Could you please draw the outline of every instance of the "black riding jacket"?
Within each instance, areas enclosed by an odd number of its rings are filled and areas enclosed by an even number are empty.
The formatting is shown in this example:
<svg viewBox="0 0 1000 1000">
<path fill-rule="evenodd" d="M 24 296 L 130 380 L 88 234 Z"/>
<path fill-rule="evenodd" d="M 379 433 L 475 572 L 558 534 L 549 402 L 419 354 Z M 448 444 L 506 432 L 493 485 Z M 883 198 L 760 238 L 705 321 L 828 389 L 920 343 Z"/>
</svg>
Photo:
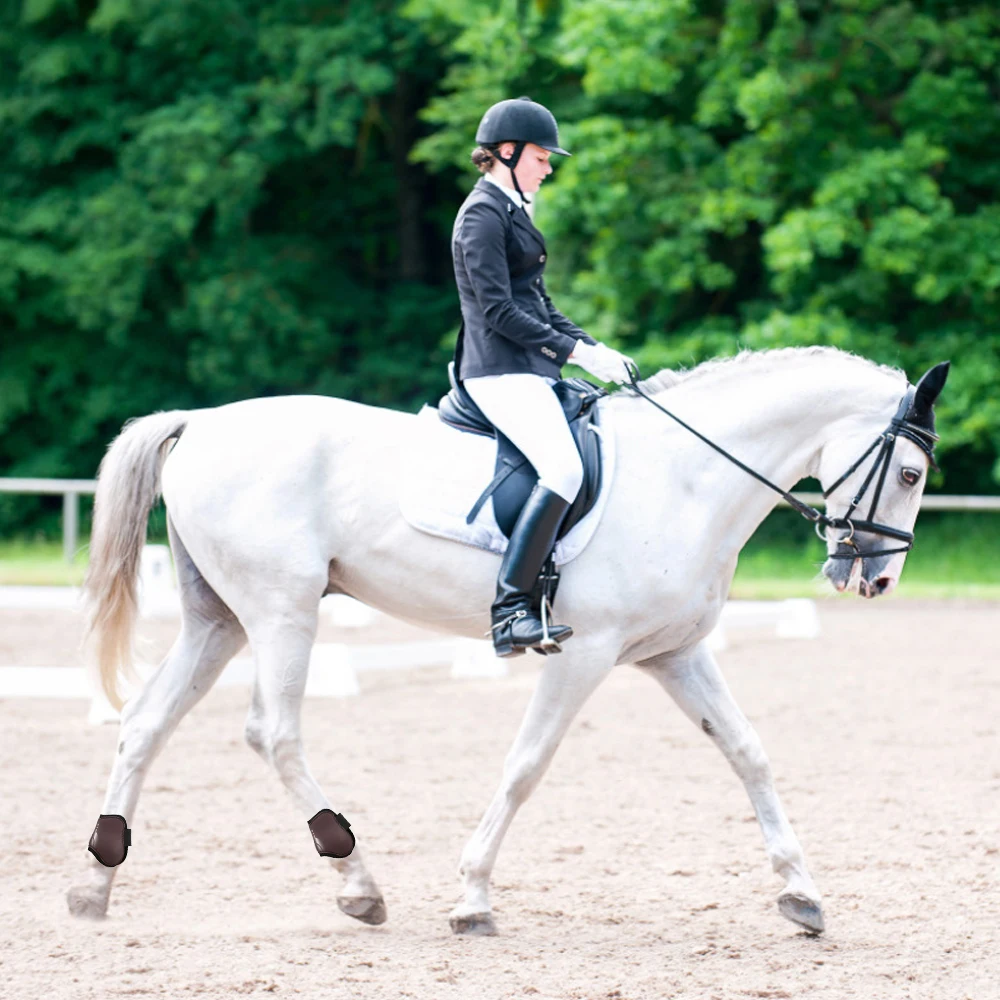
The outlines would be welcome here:
<svg viewBox="0 0 1000 1000">
<path fill-rule="evenodd" d="M 463 319 L 455 351 L 455 366 L 457 379 L 509 373 L 531 373 L 557 378 L 579 338 L 592 345 L 597 342 L 558 311 L 545 291 L 543 276 L 547 255 L 544 239 L 523 208 L 519 207 L 494 184 L 484 178 L 479 180 L 459 210 L 452 234 L 453 260 Z"/>
</svg>

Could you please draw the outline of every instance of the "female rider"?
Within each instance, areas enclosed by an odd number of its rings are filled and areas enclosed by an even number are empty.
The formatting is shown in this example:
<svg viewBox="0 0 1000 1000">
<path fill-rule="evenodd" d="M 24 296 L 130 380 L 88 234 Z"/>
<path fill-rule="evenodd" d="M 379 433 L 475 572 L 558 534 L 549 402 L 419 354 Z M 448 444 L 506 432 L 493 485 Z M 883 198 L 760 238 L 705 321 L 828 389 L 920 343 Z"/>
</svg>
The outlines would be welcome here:
<svg viewBox="0 0 1000 1000">
<path fill-rule="evenodd" d="M 463 318 L 455 353 L 455 375 L 485 415 L 526 455 L 540 477 L 517 520 L 501 564 L 491 616 L 494 645 L 497 656 L 517 655 L 542 643 L 543 625 L 532 609 L 530 593 L 541 568 L 553 548 L 560 526 L 582 483 L 582 462 L 560 404 L 552 388 L 564 363 L 571 361 L 602 381 L 626 382 L 628 358 L 593 339 L 557 310 L 545 290 L 543 275 L 547 255 L 544 240 L 525 209 L 526 195 L 535 192 L 551 170 L 550 153 L 570 154 L 559 146 L 556 120 L 545 107 L 526 98 L 498 102 L 487 111 L 478 128 L 472 160 L 483 175 L 458 211 L 452 238 L 453 259 Z M 572 627 L 549 625 L 550 652 L 572 634 Z"/>
</svg>

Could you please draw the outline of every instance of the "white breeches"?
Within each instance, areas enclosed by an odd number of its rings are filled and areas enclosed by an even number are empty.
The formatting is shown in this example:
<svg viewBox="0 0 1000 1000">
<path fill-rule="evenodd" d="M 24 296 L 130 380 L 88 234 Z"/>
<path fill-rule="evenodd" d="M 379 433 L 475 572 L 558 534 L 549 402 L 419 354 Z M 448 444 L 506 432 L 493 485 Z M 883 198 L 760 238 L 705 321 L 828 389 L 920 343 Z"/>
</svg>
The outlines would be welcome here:
<svg viewBox="0 0 1000 1000">
<path fill-rule="evenodd" d="M 583 480 L 582 462 L 563 410 L 552 388 L 555 379 L 530 373 L 509 373 L 500 375 L 466 378 L 462 383 L 483 413 L 522 451 L 539 475 L 539 484 L 558 494 L 570 503 L 576 498 Z"/>
</svg>

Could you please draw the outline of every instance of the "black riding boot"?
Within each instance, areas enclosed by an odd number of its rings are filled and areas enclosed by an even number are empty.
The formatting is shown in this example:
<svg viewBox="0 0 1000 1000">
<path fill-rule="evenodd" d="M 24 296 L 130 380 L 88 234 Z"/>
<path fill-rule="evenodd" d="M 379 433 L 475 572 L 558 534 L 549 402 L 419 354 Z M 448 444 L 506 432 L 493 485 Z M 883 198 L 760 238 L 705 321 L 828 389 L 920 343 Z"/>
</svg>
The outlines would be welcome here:
<svg viewBox="0 0 1000 1000">
<path fill-rule="evenodd" d="M 542 623 L 531 608 L 531 593 L 541 568 L 554 546 L 558 530 L 570 504 L 558 494 L 536 484 L 516 522 L 498 576 L 496 598 L 491 609 L 492 633 L 496 654 L 502 657 L 521 654 L 528 648 L 541 645 L 543 637 Z M 572 635 L 572 627 L 548 625 L 548 635 L 553 642 L 546 648 L 546 652 L 559 652 L 558 643 Z"/>
</svg>

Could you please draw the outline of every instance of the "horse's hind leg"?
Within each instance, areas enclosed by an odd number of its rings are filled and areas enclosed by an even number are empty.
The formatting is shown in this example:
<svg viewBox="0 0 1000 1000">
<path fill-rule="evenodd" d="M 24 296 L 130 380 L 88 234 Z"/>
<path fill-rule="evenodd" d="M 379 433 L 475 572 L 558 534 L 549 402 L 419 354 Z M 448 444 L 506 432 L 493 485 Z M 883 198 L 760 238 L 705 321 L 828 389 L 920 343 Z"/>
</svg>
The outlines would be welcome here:
<svg viewBox="0 0 1000 1000">
<path fill-rule="evenodd" d="M 206 694 L 232 656 L 245 644 L 246 636 L 238 621 L 200 575 L 171 527 L 171 540 L 181 594 L 182 624 L 180 633 L 171 650 L 139 694 L 130 699 L 122 708 L 117 749 L 101 814 L 123 816 L 130 827 L 142 784 L 151 764 L 184 715 Z M 105 915 L 116 867 L 106 867 L 91 856 L 86 881 L 69 889 L 67 899 L 71 914 L 99 919 Z"/>
<path fill-rule="evenodd" d="M 703 642 L 684 653 L 672 653 L 642 661 L 637 666 L 651 674 L 674 699 L 689 718 L 713 739 L 743 783 L 755 811 L 773 869 L 785 879 L 786 886 L 778 901 L 780 912 L 790 920 L 813 933 L 823 932 L 824 924 L 820 896 L 807 869 L 802 850 L 777 794 L 769 762 L 758 735 L 737 705 L 712 654 Z"/>
<path fill-rule="evenodd" d="M 256 665 L 256 678 L 245 728 L 245 740 L 266 762 L 274 767 L 299 812 L 307 821 L 331 805 L 308 768 L 301 736 L 301 709 L 317 622 L 319 589 L 313 589 L 312 596 L 304 595 L 298 606 L 286 605 L 276 617 L 272 604 L 265 619 L 248 620 L 248 631 Z M 329 862 L 346 878 L 336 903 L 345 914 L 369 924 L 381 924 L 387 919 L 383 896 L 364 862 L 360 846 L 356 844 L 347 857 L 329 857 Z"/>
</svg>

